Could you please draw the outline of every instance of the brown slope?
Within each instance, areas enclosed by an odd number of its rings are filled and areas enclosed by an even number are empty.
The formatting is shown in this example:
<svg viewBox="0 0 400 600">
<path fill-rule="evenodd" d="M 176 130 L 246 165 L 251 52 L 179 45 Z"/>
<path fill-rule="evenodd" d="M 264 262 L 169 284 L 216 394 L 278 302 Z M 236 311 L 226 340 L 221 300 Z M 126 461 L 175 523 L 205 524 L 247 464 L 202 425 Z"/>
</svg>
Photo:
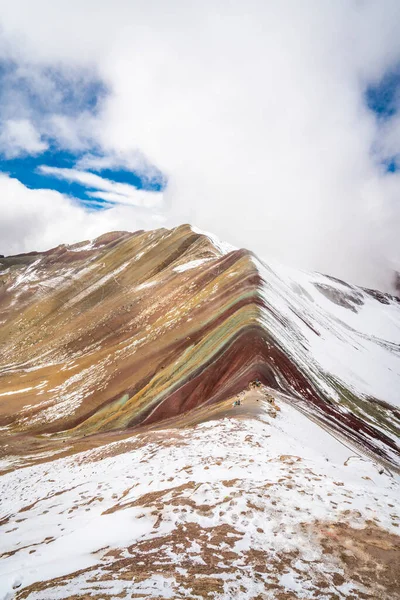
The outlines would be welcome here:
<svg viewBox="0 0 400 600">
<path fill-rule="evenodd" d="M 101 408 L 106 414 L 108 405 L 114 410 L 122 396 L 129 395 L 143 412 L 144 395 L 147 402 L 166 387 L 167 372 L 176 390 L 183 382 L 171 373 L 172 365 L 187 351 L 191 350 L 223 320 L 251 302 L 255 271 L 244 251 L 221 256 L 206 237 L 192 232 L 186 225 L 170 232 L 163 230 L 151 233 L 117 234 L 97 240 L 92 249 L 79 252 L 74 248 L 60 247 L 41 255 L 10 257 L 3 262 L 8 268 L 2 277 L 1 320 L 7 319 L 0 332 L 0 350 L 2 356 L 0 410 L 3 425 L 11 425 L 12 430 L 36 433 L 65 430 L 84 422 Z M 179 272 L 173 270 L 177 265 L 193 259 L 208 259 L 200 268 Z M 115 424 L 120 428 L 142 419 L 132 410 Z M 95 425 L 92 418 L 90 429 L 113 427 L 115 418 Z M 165 377 L 155 385 L 152 381 L 164 369 Z M 197 351 L 192 361 L 205 359 Z M 192 398 L 187 405 L 192 406 L 198 401 Z M 223 282 L 228 277 L 229 287 Z"/>
</svg>

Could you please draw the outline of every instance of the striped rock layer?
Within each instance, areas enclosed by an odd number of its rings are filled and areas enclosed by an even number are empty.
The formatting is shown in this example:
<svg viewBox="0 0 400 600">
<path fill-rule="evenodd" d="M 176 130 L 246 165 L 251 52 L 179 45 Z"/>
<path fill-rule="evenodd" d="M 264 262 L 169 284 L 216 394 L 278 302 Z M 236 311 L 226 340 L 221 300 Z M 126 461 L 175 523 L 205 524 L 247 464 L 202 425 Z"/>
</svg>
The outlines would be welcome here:
<svg viewBox="0 0 400 600">
<path fill-rule="evenodd" d="M 379 292 L 358 288 L 326 276 L 301 272 L 261 263 L 250 251 L 228 248 L 186 224 L 171 230 L 161 229 L 150 232 L 115 232 L 72 246 L 63 245 L 46 252 L 20 255 L 0 259 L 0 442 L 15 448 L 47 448 L 64 440 L 90 439 L 146 426 L 154 427 L 166 420 L 180 420 L 200 407 L 205 408 L 240 393 L 253 383 L 279 392 L 284 399 L 334 432 L 394 467 L 400 464 L 399 434 L 400 376 L 400 299 Z"/>
</svg>

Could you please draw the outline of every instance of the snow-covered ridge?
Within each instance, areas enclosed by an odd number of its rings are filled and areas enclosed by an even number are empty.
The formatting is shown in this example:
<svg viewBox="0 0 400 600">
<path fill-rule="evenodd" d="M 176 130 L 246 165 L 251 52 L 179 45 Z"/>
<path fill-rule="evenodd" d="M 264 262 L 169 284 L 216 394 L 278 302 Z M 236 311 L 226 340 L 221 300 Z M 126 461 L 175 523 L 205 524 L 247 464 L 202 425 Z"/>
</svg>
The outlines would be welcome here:
<svg viewBox="0 0 400 600">
<path fill-rule="evenodd" d="M 400 408 L 400 303 L 396 300 L 388 300 L 384 304 L 363 290 L 321 275 L 287 268 L 280 265 L 267 265 L 254 258 L 256 266 L 265 282 L 262 289 L 262 295 L 268 306 L 273 306 L 280 316 L 280 320 L 273 319 L 268 311 L 263 312 L 264 326 L 271 327 L 288 354 L 301 363 L 303 368 L 313 372 L 312 378 L 318 378 L 319 385 L 330 388 L 329 393 L 336 397 L 335 386 L 330 386 L 325 374 L 331 375 L 356 394 L 390 403 Z"/>
<path fill-rule="evenodd" d="M 320 370 L 337 378 L 356 393 L 383 401 L 400 407 L 400 301 L 389 296 L 360 288 L 321 274 L 290 268 L 272 261 L 262 261 L 254 257 L 254 263 L 265 283 L 261 292 L 264 300 L 288 321 L 280 332 L 273 330 L 278 335 L 287 352 L 293 354 L 297 344 L 301 353 L 302 342 L 307 346 L 301 358 L 305 365 L 310 359 L 315 362 Z M 193 231 L 207 236 L 219 252 L 225 254 L 238 249 L 221 241 L 214 235 L 192 226 Z M 183 270 L 202 264 L 200 260 L 175 268 Z M 271 316 L 264 312 L 264 324 L 271 327 Z M 288 336 L 288 326 L 294 331 Z M 329 392 L 336 396 L 334 387 Z M 326 381 L 321 381 L 321 385 L 327 385 Z"/>
<path fill-rule="evenodd" d="M 236 247 L 226 242 L 221 241 L 217 236 L 209 232 L 204 231 L 196 227 L 191 225 L 191 230 L 195 233 L 206 236 L 212 243 L 217 250 L 223 255 L 238 249 Z"/>
</svg>

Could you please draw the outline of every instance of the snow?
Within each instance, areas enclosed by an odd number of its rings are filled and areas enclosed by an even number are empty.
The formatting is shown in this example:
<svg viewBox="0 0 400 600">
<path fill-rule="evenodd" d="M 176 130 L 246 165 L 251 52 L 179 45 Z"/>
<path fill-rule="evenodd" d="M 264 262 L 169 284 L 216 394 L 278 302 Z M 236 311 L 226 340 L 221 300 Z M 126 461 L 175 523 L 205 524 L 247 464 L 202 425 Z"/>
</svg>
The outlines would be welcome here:
<svg viewBox="0 0 400 600">
<path fill-rule="evenodd" d="M 263 310 L 262 323 L 273 335 L 287 355 L 291 357 L 307 376 L 332 397 L 338 399 L 335 389 L 325 375 L 329 374 L 357 394 L 382 400 L 400 407 L 400 308 L 393 303 L 382 304 L 361 289 L 341 284 L 320 274 L 308 273 L 273 264 L 268 267 L 254 258 L 254 262 L 265 282 L 261 291 L 265 304 L 274 310 Z M 315 284 L 323 285 L 338 294 L 356 294 L 361 304 L 356 304 L 353 310 L 339 305 L 325 296 Z"/>
<path fill-rule="evenodd" d="M 31 390 L 35 389 L 40 386 L 35 386 L 37 387 L 31 387 L 23 388 L 6 392 L 0 392 L 0 396 L 6 396 L 11 395 L 24 393 Z"/>
<path fill-rule="evenodd" d="M 398 478 L 387 473 L 379 474 L 379 466 L 359 452 L 349 448 L 289 405 L 280 402 L 280 412 L 272 419 L 267 409 L 260 419 L 210 421 L 190 430 L 165 432 L 166 444 L 159 440 L 135 447 L 134 442 L 114 442 L 105 447 L 5 474 L 0 480 L 3 516 L 9 516 L 9 522 L 0 528 L 0 554 L 16 550 L 15 554 L 2 559 L 0 570 L 0 591 L 6 598 L 17 580 L 23 588 L 36 581 L 48 580 L 90 567 L 100 576 L 108 563 L 103 557 L 107 550 L 169 535 L 183 524 L 194 523 L 206 531 L 220 524 L 230 525 L 238 533 L 231 551 L 240 558 L 250 549 L 272 549 L 275 553 L 301 549 L 300 561 L 315 560 L 322 556 L 320 547 L 299 531 L 299 524 L 338 519 L 361 528 L 367 519 L 375 519 L 381 527 L 397 533 L 400 516 L 396 507 L 400 491 Z M 150 579 L 137 583 L 117 581 L 111 593 L 130 590 L 147 597 L 177 598 L 177 583 L 173 577 L 154 574 Z M 29 594 L 29 600 L 65 598 L 86 588 L 87 580 L 84 574 L 72 578 L 65 587 L 52 588 L 47 594 Z M 299 590 L 294 572 L 281 575 L 280 583 L 283 589 L 296 591 L 300 598 L 309 598 L 307 590 Z M 162 493 L 162 509 L 157 509 L 140 498 L 151 492 Z M 189 554 L 194 564 L 201 563 L 200 540 L 193 539 Z M 248 593 L 242 598 L 253 598 L 264 589 L 248 576 Z M 235 597 L 235 582 L 226 576 L 227 597 Z M 169 555 L 178 568 L 182 557 L 169 548 Z M 102 594 L 109 594 L 108 582 L 98 583 Z M 212 510 L 201 511 L 203 506 L 211 506 Z M 177 444 L 168 443 L 175 435 Z M 156 518 L 162 520 L 155 529 Z"/>
<path fill-rule="evenodd" d="M 277 269 L 281 278 L 289 284 L 294 282 L 302 287 L 305 291 L 309 293 L 316 305 L 324 311 L 334 316 L 348 326 L 369 337 L 390 341 L 396 344 L 400 344 L 400 325 L 399 306 L 392 302 L 387 305 L 380 303 L 363 290 L 327 277 L 318 273 L 311 273 L 278 265 Z M 318 289 L 315 284 L 322 284 L 344 294 L 354 292 L 360 295 L 363 304 L 356 306 L 357 312 L 350 310 L 331 301 L 322 293 Z"/>
<path fill-rule="evenodd" d="M 106 284 L 106 283 L 112 279 L 118 284 L 118 282 L 115 277 L 131 265 L 131 261 L 128 260 L 110 272 L 101 277 L 96 281 L 79 293 L 73 296 L 70 300 L 65 303 L 64 307 L 70 307 L 76 304 L 81 301 L 90 294 Z M 96 269 L 99 265 L 95 265 Z"/>
<path fill-rule="evenodd" d="M 301 586 L 299 584 L 295 579 L 292 573 L 284 573 L 280 578 L 280 583 L 286 590 L 291 591 L 299 591 L 301 590 Z"/>
<path fill-rule="evenodd" d="M 48 408 L 39 412 L 34 416 L 29 416 L 30 423 L 34 423 L 55 421 L 75 412 L 81 404 L 86 395 L 90 394 L 94 387 L 99 390 L 103 388 L 109 376 L 105 368 L 107 362 L 107 358 L 79 371 L 74 375 L 70 377 L 54 388 L 47 391 L 54 394 L 47 402 Z"/>
<path fill-rule="evenodd" d="M 16 276 L 14 283 L 8 288 L 10 292 L 11 291 L 18 288 L 23 284 L 25 284 L 34 281 L 39 278 L 38 274 L 35 270 L 35 268 L 41 261 L 41 259 L 38 259 L 24 269 L 23 269 L 21 273 Z"/>
<path fill-rule="evenodd" d="M 82 246 L 68 247 L 70 248 L 67 249 L 72 252 L 78 252 L 92 250 L 94 246 L 94 239 L 86 244 Z"/>
<path fill-rule="evenodd" d="M 138 285 L 135 290 L 139 290 L 146 289 L 158 284 L 159 282 L 155 279 L 152 281 L 148 281 Z"/>
<path fill-rule="evenodd" d="M 191 226 L 192 231 L 197 234 L 204 235 L 209 238 L 209 239 L 213 244 L 216 249 L 223 255 L 227 254 L 238 249 L 236 247 L 226 242 L 221 241 L 218 237 L 211 233 L 200 229 L 194 226 Z"/>
<path fill-rule="evenodd" d="M 111 544 L 117 539 L 119 545 L 131 543 L 136 539 L 151 531 L 155 519 L 148 519 L 138 518 L 140 509 L 132 509 L 124 513 L 115 513 L 110 515 L 94 516 L 89 520 L 77 519 L 76 528 L 68 533 L 61 536 L 41 551 L 30 556 L 29 565 L 23 576 L 25 586 L 29 581 L 35 581 L 38 572 L 43 580 L 50 579 L 97 564 L 97 560 L 92 553 Z"/>
<path fill-rule="evenodd" d="M 182 272 L 195 268 L 200 265 L 212 259 L 196 259 L 183 264 L 177 266 L 172 269 L 177 272 Z"/>
</svg>

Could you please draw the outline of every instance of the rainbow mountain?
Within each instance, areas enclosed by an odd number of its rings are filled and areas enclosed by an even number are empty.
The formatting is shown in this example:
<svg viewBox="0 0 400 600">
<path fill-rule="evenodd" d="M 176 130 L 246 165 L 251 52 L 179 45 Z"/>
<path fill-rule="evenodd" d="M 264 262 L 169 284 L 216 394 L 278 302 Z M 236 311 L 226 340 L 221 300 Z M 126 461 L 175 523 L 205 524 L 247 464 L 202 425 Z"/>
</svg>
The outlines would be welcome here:
<svg viewBox="0 0 400 600">
<path fill-rule="evenodd" d="M 94 240 L 38 252 L 0 258 L 0 468 L 0 495 L 3 507 L 0 516 L 0 588 L 6 598 L 38 600 L 86 597 L 185 598 L 396 598 L 400 585 L 396 568 L 400 549 L 396 503 L 400 487 L 400 298 L 349 284 L 330 276 L 291 269 L 230 246 L 187 224 L 170 230 L 107 233 Z"/>
<path fill-rule="evenodd" d="M 72 439 L 152 425 L 189 414 L 196 408 L 214 405 L 237 394 L 254 381 L 283 394 L 287 401 L 391 464 L 399 463 L 400 349 L 400 300 L 394 296 L 356 287 L 328 276 L 264 264 L 249 251 L 233 249 L 185 224 L 172 230 L 109 233 L 89 242 L 0 259 L 0 425 L 12 445 L 14 436 L 33 444 L 36 434 L 58 434 L 53 437 Z"/>
</svg>

